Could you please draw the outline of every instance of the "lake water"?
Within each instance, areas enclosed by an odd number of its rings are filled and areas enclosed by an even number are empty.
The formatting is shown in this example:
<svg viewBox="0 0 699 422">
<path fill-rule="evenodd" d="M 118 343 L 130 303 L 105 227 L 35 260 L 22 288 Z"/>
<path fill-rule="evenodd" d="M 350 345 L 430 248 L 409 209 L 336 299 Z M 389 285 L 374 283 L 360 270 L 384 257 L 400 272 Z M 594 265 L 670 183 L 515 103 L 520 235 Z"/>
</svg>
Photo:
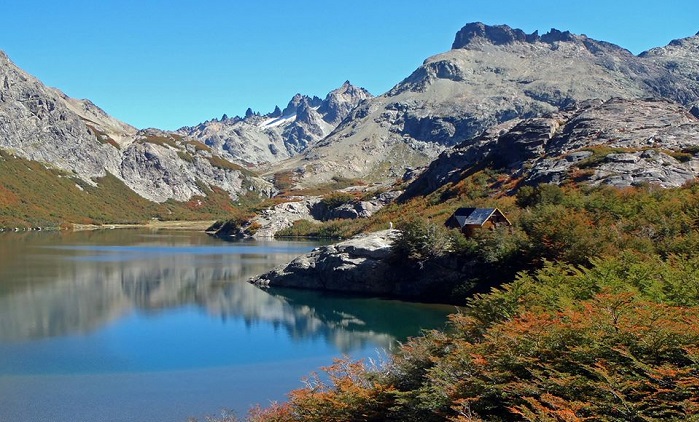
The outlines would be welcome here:
<svg viewBox="0 0 699 422">
<path fill-rule="evenodd" d="M 300 242 L 224 242 L 195 232 L 152 232 L 141 230 L 106 230 L 89 232 L 0 234 L 0 421 L 96 422 L 101 421 L 185 421 L 192 416 L 200 419 L 228 408 L 243 417 L 252 404 L 284 400 L 287 391 L 302 386 L 300 379 L 322 366 L 330 365 L 335 357 L 375 358 L 423 328 L 441 328 L 454 307 L 342 296 L 296 290 L 260 290 L 245 280 L 310 250 L 317 244 Z"/>
</svg>

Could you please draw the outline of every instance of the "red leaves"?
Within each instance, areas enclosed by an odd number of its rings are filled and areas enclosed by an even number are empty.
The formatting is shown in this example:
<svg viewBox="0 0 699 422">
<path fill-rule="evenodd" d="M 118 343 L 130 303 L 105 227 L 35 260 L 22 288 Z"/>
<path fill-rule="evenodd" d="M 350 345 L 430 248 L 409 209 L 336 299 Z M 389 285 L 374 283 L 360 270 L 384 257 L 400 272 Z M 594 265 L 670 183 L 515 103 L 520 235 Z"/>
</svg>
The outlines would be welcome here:
<svg viewBox="0 0 699 422">
<path fill-rule="evenodd" d="M 697 398 L 699 394 L 699 368 L 697 364 L 695 344 L 699 343 L 699 310 L 643 301 L 631 293 L 601 293 L 577 306 L 559 311 L 528 311 L 514 318 L 495 325 L 488 330 L 484 342 L 468 344 L 439 362 L 431 372 L 434 382 L 445 373 L 455 372 L 465 359 L 472 372 L 467 378 L 460 379 L 456 388 L 449 388 L 450 400 L 458 407 L 465 403 L 482 418 L 501 417 L 508 419 L 567 421 L 583 420 L 590 416 L 616 419 L 637 418 L 682 418 L 697 414 Z M 469 420 L 460 415 L 454 420 Z"/>
<path fill-rule="evenodd" d="M 612 293 L 606 290 L 587 299 L 554 310 L 536 305 L 499 321 L 492 317 L 488 326 L 481 326 L 482 334 L 469 338 L 480 321 L 467 313 L 451 316 L 451 333 L 430 332 L 403 345 L 391 364 L 380 371 L 368 371 L 362 363 L 339 360 L 325 370 L 327 378 L 311 377 L 308 387 L 291 392 L 289 403 L 257 414 L 270 417 L 255 420 L 285 421 L 290 420 L 452 420 L 456 421 L 515 420 L 568 422 L 590 420 L 684 420 L 699 415 L 699 308 L 690 308 L 651 302 L 632 292 Z"/>
</svg>

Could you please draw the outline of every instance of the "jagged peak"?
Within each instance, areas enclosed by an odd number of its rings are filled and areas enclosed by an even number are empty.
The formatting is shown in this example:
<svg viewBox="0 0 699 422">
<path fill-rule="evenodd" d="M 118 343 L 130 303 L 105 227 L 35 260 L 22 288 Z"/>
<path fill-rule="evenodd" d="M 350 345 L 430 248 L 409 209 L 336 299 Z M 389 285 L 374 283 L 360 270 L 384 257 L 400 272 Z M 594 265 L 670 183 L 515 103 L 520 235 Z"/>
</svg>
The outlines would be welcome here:
<svg viewBox="0 0 699 422">
<path fill-rule="evenodd" d="M 513 28 L 507 25 L 487 25 L 481 22 L 474 22 L 466 25 L 457 32 L 455 39 L 452 45 L 452 49 L 457 49 L 468 48 L 473 42 L 482 40 L 495 45 L 504 45 L 516 42 L 530 43 L 541 42 L 550 44 L 557 42 L 574 41 L 581 37 L 575 35 L 568 31 L 561 31 L 553 28 L 545 34 L 540 36 L 537 30 L 530 34 L 525 33 L 524 30 Z"/>
<path fill-rule="evenodd" d="M 466 48 L 474 39 L 484 39 L 496 45 L 507 44 L 517 41 L 527 41 L 528 35 L 523 31 L 519 29 L 514 29 L 507 25 L 487 25 L 481 22 L 473 22 L 466 25 L 457 32 L 455 39 L 452 45 L 452 49 Z M 536 32 L 531 35 L 539 36 Z"/>
<path fill-rule="evenodd" d="M 298 108 L 302 103 L 306 103 L 310 101 L 310 99 L 308 96 L 297 93 L 292 98 L 282 112 L 282 116 L 286 116 L 287 117 L 292 115 L 296 113 Z"/>
<path fill-rule="evenodd" d="M 540 41 L 551 44 L 552 43 L 562 41 L 574 41 L 580 37 L 575 35 L 568 31 L 561 31 L 551 27 L 550 31 L 538 38 Z M 538 33 L 536 30 L 534 34 Z M 585 38 L 584 36 L 581 37 Z"/>
<path fill-rule="evenodd" d="M 282 115 L 282 111 L 277 104 L 276 106 L 275 104 L 275 108 L 273 112 L 269 114 L 268 113 L 268 117 L 275 118 L 279 117 Z"/>
<path fill-rule="evenodd" d="M 330 92 L 344 92 L 356 90 L 361 88 L 355 86 L 351 84 L 349 80 L 347 80 L 337 89 Z"/>
<path fill-rule="evenodd" d="M 325 101 L 326 101 L 333 96 L 343 94 L 353 94 L 362 95 L 368 97 L 372 97 L 372 95 L 364 88 L 354 85 L 347 79 L 340 87 L 334 90 L 330 91 L 326 97 Z"/>
</svg>

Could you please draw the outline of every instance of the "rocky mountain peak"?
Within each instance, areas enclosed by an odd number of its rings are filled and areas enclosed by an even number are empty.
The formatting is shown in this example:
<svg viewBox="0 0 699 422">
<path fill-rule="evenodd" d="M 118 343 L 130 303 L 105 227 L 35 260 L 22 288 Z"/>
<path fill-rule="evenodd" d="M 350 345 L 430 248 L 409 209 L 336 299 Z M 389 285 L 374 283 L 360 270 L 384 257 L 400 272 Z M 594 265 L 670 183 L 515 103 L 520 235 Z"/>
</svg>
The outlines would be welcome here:
<svg viewBox="0 0 699 422">
<path fill-rule="evenodd" d="M 277 118 L 281 116 L 282 116 L 282 110 L 278 107 L 280 106 L 275 106 L 275 107 L 274 111 L 270 114 L 268 116 L 272 118 Z"/>
<path fill-rule="evenodd" d="M 690 107 L 699 104 L 699 59 L 699 35 L 688 37 L 671 41 L 668 45 L 651 49 L 638 55 L 644 61 L 663 68 L 668 76 L 659 82 L 662 94 Z M 683 90 L 677 90 L 677 78 L 689 82 Z"/>
<path fill-rule="evenodd" d="M 539 40 L 542 42 L 551 44 L 557 42 L 569 42 L 574 41 L 579 38 L 568 31 L 562 31 L 552 28 L 549 32 L 529 42 L 533 42 Z M 537 33 L 535 30 L 535 32 L 533 35 Z"/>
<path fill-rule="evenodd" d="M 318 111 L 326 122 L 335 125 L 339 124 L 349 113 L 353 109 L 362 101 L 373 97 L 368 91 L 362 88 L 352 85 L 349 81 L 345 81 L 341 87 L 329 93 L 319 108 Z"/>
<path fill-rule="evenodd" d="M 255 164 L 277 162 L 303 152 L 311 142 L 318 141 L 331 133 L 342 120 L 363 100 L 372 97 L 365 89 L 352 85 L 348 80 L 342 86 L 329 93 L 324 100 L 316 96 L 309 96 L 298 93 L 294 95 L 283 110 L 276 106 L 272 113 L 262 114 L 248 110 L 244 119 L 234 118 L 220 122 L 216 120 L 208 121 L 193 127 L 184 127 L 179 130 L 180 134 L 193 137 L 223 156 L 231 160 Z"/>
<path fill-rule="evenodd" d="M 59 90 L 47 87 L 38 80 L 13 64 L 4 53 L 0 53 L 0 140 L 0 150 L 10 151 L 13 157 L 45 163 L 53 169 L 60 170 L 83 185 L 98 186 L 105 177 L 114 177 L 136 193 L 150 201 L 161 202 L 171 199 L 185 201 L 196 195 L 206 196 L 203 186 L 216 187 L 228 192 L 233 199 L 254 185 L 271 192 L 269 183 L 253 177 L 231 164 L 226 164 L 208 149 L 182 136 L 154 129 L 141 131 L 110 116 L 90 101 L 71 98 Z"/>
<path fill-rule="evenodd" d="M 508 45 L 516 42 L 532 44 L 538 42 L 549 44 L 553 44 L 557 42 L 574 42 L 580 40 L 585 40 L 586 36 L 577 36 L 568 31 L 563 31 L 553 28 L 548 32 L 540 36 L 537 31 L 527 35 L 522 29 L 514 29 L 506 25 L 487 25 L 480 22 L 476 22 L 467 24 L 458 32 L 452 45 L 452 49 L 467 49 L 475 46 L 481 43 L 486 42 L 495 45 Z"/>
<path fill-rule="evenodd" d="M 506 25 L 492 26 L 476 22 L 465 25 L 456 35 L 451 50 L 427 58 L 419 68 L 385 94 L 363 102 L 328 136 L 305 151 L 303 157 L 283 163 L 289 170 L 302 167 L 306 170 L 299 178 L 300 185 L 330 180 L 336 174 L 370 180 L 388 180 L 401 176 L 406 168 L 423 166 L 444 150 L 465 141 L 472 141 L 490 128 L 520 118 L 532 118 L 556 112 L 572 104 L 597 98 L 605 101 L 615 97 L 629 99 L 664 98 L 680 103 L 688 110 L 699 103 L 699 43 L 696 36 L 660 49 L 640 58 L 618 45 L 555 29 L 541 35 L 536 31 L 530 34 Z M 538 137 L 525 147 L 526 153 L 539 154 L 540 141 Z"/>
<path fill-rule="evenodd" d="M 523 31 L 519 29 L 514 29 L 506 25 L 495 25 L 493 26 L 478 22 L 468 24 L 458 31 L 452 45 L 452 49 L 467 48 L 473 42 L 477 40 L 485 40 L 497 45 L 509 44 L 516 41 L 525 42 L 530 42 L 538 37 L 538 32 L 528 35 Z"/>
<path fill-rule="evenodd" d="M 320 98 L 315 96 L 311 97 L 297 93 L 292 98 L 282 112 L 282 116 L 287 117 L 292 116 L 297 113 L 299 107 L 303 104 L 309 107 L 313 108 L 319 106 L 321 102 Z"/>
<path fill-rule="evenodd" d="M 669 42 L 667 46 L 661 47 L 656 47 L 641 53 L 638 57 L 653 57 L 664 56 L 672 54 L 676 54 L 681 51 L 685 54 L 693 54 L 699 47 L 699 32 L 696 35 L 684 38 L 676 39 Z"/>
<path fill-rule="evenodd" d="M 284 108 L 282 112 L 282 116 L 290 116 L 296 113 L 296 111 L 299 105 L 303 100 L 305 96 L 304 96 L 299 93 L 296 93 L 288 103 L 286 107 Z"/>
</svg>

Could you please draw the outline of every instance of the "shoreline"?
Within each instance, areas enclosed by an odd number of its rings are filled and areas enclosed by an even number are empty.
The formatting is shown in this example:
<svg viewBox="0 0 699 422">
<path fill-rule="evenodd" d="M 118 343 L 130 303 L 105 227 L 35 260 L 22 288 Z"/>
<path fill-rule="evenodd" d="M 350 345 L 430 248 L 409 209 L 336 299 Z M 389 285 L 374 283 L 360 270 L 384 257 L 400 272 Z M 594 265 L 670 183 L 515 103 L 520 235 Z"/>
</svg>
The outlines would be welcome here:
<svg viewBox="0 0 699 422">
<path fill-rule="evenodd" d="M 91 224 L 73 224 L 69 230 L 76 231 L 101 230 L 141 228 L 147 228 L 155 230 L 163 229 L 172 230 L 179 230 L 204 231 L 217 221 L 215 220 L 207 220 L 203 221 L 150 221 L 146 223 L 130 223 L 122 224 L 118 223 L 112 224 L 95 225 Z"/>
</svg>

